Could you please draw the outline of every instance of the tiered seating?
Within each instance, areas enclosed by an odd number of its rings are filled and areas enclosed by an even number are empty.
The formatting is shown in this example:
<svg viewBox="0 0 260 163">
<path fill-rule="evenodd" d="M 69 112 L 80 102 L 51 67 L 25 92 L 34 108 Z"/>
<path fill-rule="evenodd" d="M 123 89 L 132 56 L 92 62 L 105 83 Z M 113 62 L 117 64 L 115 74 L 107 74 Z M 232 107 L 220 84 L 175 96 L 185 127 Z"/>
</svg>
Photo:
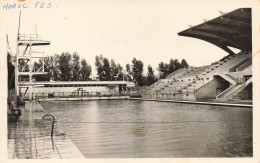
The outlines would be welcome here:
<svg viewBox="0 0 260 163">
<path fill-rule="evenodd" d="M 179 77 L 184 74 L 188 71 L 188 68 L 181 68 L 177 70 L 167 76 L 166 79 L 170 78 L 170 79 L 174 78 Z"/>
<path fill-rule="evenodd" d="M 230 55 L 221 61 L 220 59 L 220 61 L 213 64 L 204 72 L 198 76 L 200 81 L 197 81 L 190 86 L 189 87 L 189 91 L 194 91 L 198 89 L 209 82 L 213 79 L 213 75 L 219 72 L 225 74 L 231 78 L 231 79 L 236 80 L 236 79 L 238 75 L 230 73 L 229 70 L 242 62 L 244 62 L 244 60 L 248 60 L 247 61 L 251 58 L 251 56 L 244 53 L 240 53 L 236 55 Z"/>
<path fill-rule="evenodd" d="M 162 79 L 150 86 L 144 91 L 142 92 L 142 96 L 143 98 L 147 98 L 151 96 L 148 94 L 161 93 L 181 93 L 181 90 L 186 87 L 196 79 L 196 75 L 197 75 L 206 69 L 206 66 L 202 66 L 204 67 L 197 67 L 181 68 L 167 76 L 166 79 Z"/>
<path fill-rule="evenodd" d="M 199 67 L 197 68 L 193 67 L 185 68 L 180 69 L 167 76 L 166 79 L 162 79 L 156 83 L 151 86 L 144 92 L 143 96 L 145 99 L 147 94 L 160 94 L 160 98 L 167 98 L 167 95 L 184 94 L 187 96 L 191 93 L 193 93 L 200 88 L 213 80 L 214 75 L 221 72 L 221 73 L 226 74 L 229 79 L 235 81 L 239 75 L 234 72 L 228 72 L 231 71 L 238 70 L 239 67 L 246 70 L 250 65 L 251 56 L 249 53 L 241 52 L 235 55 L 229 55 L 214 63 L 208 66 Z"/>
<path fill-rule="evenodd" d="M 196 80 L 196 82 L 189 86 L 189 90 L 192 91 L 192 90 L 194 91 L 211 81 L 213 79 L 213 75 L 219 72 L 223 73 L 224 74 L 229 74 L 229 70 L 233 67 L 239 64 L 245 60 L 251 59 L 250 58 L 251 56 L 244 53 L 240 53 L 236 55 L 230 55 L 227 57 L 226 57 L 218 62 L 211 64 L 206 70 L 206 71 L 198 75 L 198 80 Z M 230 75 L 229 76 L 235 80 L 235 78 Z"/>
</svg>

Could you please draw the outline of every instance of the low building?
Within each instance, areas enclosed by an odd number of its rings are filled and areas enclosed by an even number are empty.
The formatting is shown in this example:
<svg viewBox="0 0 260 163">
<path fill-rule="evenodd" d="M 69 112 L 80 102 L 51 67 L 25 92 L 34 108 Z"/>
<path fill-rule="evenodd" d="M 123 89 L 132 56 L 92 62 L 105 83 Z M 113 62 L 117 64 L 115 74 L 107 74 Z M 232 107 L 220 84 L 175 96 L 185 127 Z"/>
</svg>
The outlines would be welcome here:
<svg viewBox="0 0 260 163">
<path fill-rule="evenodd" d="M 132 82 L 122 81 L 45 81 L 43 82 L 20 82 L 19 85 L 20 90 L 19 95 L 25 98 L 29 98 L 30 94 L 29 88 L 31 87 L 32 92 L 31 90 L 32 97 L 40 98 L 53 97 L 82 97 L 105 96 L 112 96 L 127 95 L 131 92 L 131 88 L 132 88 L 136 85 Z"/>
</svg>

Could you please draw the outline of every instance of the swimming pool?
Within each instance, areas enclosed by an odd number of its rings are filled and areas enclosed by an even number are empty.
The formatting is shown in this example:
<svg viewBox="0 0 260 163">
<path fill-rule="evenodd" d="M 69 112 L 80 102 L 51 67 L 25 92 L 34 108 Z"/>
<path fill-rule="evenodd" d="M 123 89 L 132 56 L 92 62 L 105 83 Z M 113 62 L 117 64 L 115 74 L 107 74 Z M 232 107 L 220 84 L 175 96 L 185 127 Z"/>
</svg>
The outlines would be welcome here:
<svg viewBox="0 0 260 163">
<path fill-rule="evenodd" d="M 134 100 L 97 100 L 91 101 L 41 102 L 42 106 L 50 113 L 54 115 L 65 132 L 83 154 L 87 158 L 142 158 L 149 157 L 153 158 L 178 157 L 249 157 L 253 155 L 252 136 L 252 108 L 229 107 L 187 104 Z"/>
</svg>

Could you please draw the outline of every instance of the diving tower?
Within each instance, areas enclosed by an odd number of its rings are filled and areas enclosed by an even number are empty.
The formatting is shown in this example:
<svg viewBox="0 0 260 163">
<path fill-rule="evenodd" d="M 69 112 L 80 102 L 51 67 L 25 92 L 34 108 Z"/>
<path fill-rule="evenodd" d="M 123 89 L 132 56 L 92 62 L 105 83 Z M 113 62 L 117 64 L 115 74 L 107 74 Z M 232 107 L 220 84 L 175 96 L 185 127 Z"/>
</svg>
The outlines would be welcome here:
<svg viewBox="0 0 260 163">
<path fill-rule="evenodd" d="M 21 87 L 20 87 L 22 82 L 21 80 L 22 76 L 26 76 L 29 81 L 29 83 L 26 87 L 26 93 L 29 89 L 30 95 L 30 102 L 32 99 L 32 90 L 34 87 L 33 80 L 33 76 L 36 75 L 41 75 L 46 74 L 48 73 L 44 71 L 44 52 L 32 50 L 40 46 L 46 46 L 50 45 L 50 41 L 42 40 L 40 36 L 37 34 L 19 34 L 19 30 L 18 29 L 17 42 L 17 50 L 15 64 L 15 84 L 16 96 L 22 96 L 21 91 Z M 35 58 L 42 59 L 42 64 L 40 68 L 36 69 L 33 65 L 33 61 L 31 61 Z"/>
</svg>

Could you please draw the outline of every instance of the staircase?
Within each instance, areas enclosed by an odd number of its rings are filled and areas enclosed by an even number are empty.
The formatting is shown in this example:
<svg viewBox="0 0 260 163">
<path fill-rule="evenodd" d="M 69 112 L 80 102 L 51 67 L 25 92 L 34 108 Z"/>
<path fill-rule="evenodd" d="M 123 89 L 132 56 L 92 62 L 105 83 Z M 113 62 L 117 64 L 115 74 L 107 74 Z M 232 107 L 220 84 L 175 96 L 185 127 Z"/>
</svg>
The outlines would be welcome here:
<svg viewBox="0 0 260 163">
<path fill-rule="evenodd" d="M 233 85 L 236 84 L 236 79 L 232 76 L 229 74 L 224 74 L 220 72 L 214 75 L 218 75 Z"/>
<path fill-rule="evenodd" d="M 249 84 L 252 82 L 252 77 L 248 79 L 245 83 L 241 84 L 235 84 L 230 87 L 218 95 L 217 96 L 216 98 L 218 99 L 221 98 L 228 98 L 232 97 L 232 96 L 237 94 L 241 91 Z"/>
</svg>

